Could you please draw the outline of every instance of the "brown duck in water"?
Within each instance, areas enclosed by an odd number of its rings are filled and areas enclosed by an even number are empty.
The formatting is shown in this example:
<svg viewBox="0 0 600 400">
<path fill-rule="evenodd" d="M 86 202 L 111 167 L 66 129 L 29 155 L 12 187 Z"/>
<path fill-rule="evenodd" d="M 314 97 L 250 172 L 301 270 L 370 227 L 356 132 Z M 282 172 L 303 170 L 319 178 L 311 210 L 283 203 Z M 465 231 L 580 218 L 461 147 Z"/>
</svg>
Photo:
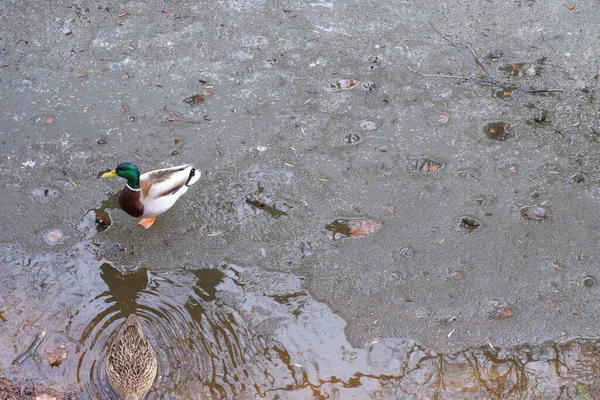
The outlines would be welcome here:
<svg viewBox="0 0 600 400">
<path fill-rule="evenodd" d="M 139 400 L 149 391 L 157 375 L 157 359 L 151 344 L 144 334 L 135 314 L 131 314 L 120 329 L 108 352 L 106 364 L 106 372 L 110 385 L 122 400 Z"/>
</svg>

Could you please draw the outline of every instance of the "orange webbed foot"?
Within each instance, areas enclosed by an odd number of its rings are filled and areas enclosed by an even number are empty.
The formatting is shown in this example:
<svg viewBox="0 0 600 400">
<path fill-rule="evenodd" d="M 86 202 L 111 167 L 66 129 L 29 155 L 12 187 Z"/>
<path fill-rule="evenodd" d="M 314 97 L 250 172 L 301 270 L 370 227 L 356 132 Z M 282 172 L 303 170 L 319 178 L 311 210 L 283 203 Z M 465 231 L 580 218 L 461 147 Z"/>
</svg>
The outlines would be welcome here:
<svg viewBox="0 0 600 400">
<path fill-rule="evenodd" d="M 155 222 L 156 216 L 155 216 L 148 218 L 144 218 L 139 221 L 139 225 L 142 225 L 145 229 L 149 229 L 153 224 Z"/>
</svg>

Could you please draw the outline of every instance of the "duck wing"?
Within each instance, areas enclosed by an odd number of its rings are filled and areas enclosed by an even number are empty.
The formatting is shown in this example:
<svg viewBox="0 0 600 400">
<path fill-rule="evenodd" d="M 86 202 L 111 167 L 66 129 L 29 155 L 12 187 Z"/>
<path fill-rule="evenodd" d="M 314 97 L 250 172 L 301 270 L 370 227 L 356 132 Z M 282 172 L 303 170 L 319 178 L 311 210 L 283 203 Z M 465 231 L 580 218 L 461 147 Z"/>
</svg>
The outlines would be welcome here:
<svg viewBox="0 0 600 400">
<path fill-rule="evenodd" d="M 140 184 L 143 197 L 148 198 L 158 198 L 174 194 L 186 184 L 194 170 L 192 164 L 187 164 L 174 167 L 147 172 L 140 177 Z"/>
</svg>

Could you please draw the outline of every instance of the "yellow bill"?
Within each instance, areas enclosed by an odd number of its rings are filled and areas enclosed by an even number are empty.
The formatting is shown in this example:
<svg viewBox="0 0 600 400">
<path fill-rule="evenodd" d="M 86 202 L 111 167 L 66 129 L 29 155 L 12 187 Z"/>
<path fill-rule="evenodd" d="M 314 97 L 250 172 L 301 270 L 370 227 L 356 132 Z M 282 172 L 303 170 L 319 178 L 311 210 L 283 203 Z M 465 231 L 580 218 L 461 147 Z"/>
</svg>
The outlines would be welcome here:
<svg viewBox="0 0 600 400">
<path fill-rule="evenodd" d="M 111 178 L 116 177 L 118 176 L 116 170 L 112 170 L 112 171 L 107 172 L 101 175 L 102 178 Z"/>
</svg>

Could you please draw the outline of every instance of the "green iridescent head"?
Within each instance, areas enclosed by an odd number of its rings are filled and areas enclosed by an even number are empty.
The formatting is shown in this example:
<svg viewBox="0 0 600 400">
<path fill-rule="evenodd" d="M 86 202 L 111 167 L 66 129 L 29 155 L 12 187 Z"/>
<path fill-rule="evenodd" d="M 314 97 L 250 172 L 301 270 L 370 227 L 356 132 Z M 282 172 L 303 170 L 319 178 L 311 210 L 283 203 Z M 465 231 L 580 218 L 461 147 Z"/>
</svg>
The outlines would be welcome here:
<svg viewBox="0 0 600 400">
<path fill-rule="evenodd" d="M 127 180 L 127 184 L 130 188 L 135 189 L 139 189 L 140 185 L 139 181 L 140 175 L 139 169 L 133 164 L 129 162 L 124 162 L 119 164 L 116 169 L 106 173 L 101 176 L 104 178 L 110 178 L 114 177 L 119 176 Z"/>
</svg>

